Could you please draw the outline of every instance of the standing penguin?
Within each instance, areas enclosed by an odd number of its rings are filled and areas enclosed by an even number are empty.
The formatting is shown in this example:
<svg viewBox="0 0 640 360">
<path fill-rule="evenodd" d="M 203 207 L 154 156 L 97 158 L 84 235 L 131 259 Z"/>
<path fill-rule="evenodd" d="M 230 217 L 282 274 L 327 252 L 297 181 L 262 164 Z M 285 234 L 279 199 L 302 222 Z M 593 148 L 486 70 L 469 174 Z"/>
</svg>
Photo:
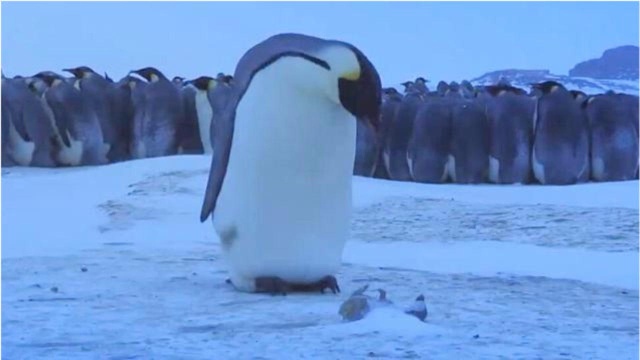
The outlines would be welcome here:
<svg viewBox="0 0 640 360">
<path fill-rule="evenodd" d="M 389 129 L 388 138 L 386 145 L 383 150 L 383 157 L 385 165 L 388 170 L 390 179 L 400 181 L 412 181 L 411 166 L 407 151 L 412 132 L 414 119 L 419 108 L 423 102 L 424 95 L 411 85 L 397 108 L 393 120 L 392 124 Z"/>
<path fill-rule="evenodd" d="M 532 85 L 539 93 L 534 118 L 534 143 L 532 153 L 532 165 L 535 178 L 542 184 L 564 185 L 587 181 L 589 176 L 589 150 L 588 125 L 586 116 L 569 91 L 562 85 L 553 81 L 546 81 L 542 83 Z"/>
<path fill-rule="evenodd" d="M 59 149 L 57 141 L 57 135 L 50 115 L 46 110 L 40 97 L 30 90 L 24 78 L 10 79 L 2 78 L 3 145 L 3 158 L 7 164 L 14 164 L 23 166 L 56 167 L 56 156 Z"/>
<path fill-rule="evenodd" d="M 458 92 L 457 98 L 452 96 L 451 122 L 452 126 L 450 152 L 448 163 L 448 174 L 454 183 L 468 184 L 485 182 L 487 175 L 489 162 L 490 132 L 483 104 L 480 99 L 462 99 Z"/>
<path fill-rule="evenodd" d="M 152 67 L 148 67 L 130 72 L 140 76 L 148 82 L 142 91 L 144 102 L 134 102 L 135 113 L 134 117 L 132 146 L 134 158 L 143 158 L 173 155 L 177 153 L 177 127 L 182 121 L 183 114 L 182 101 L 178 90 L 173 83 L 169 80 L 158 70 Z"/>
<path fill-rule="evenodd" d="M 453 99 L 437 96 L 426 98 L 425 103 L 421 105 L 415 118 L 414 128 L 408 148 L 408 156 L 412 169 L 413 179 L 418 182 L 429 183 L 445 183 L 448 177 L 447 168 L 448 157 L 450 152 L 452 126 L 451 121 Z"/>
<path fill-rule="evenodd" d="M 213 110 L 209 95 L 215 88 L 218 84 L 217 80 L 208 76 L 201 76 L 188 82 L 196 91 L 194 100 L 197 118 L 198 130 L 199 137 L 202 143 L 204 154 L 213 154 L 213 147 L 211 134 L 211 130 L 213 114 Z"/>
<path fill-rule="evenodd" d="M 629 180 L 635 177 L 638 167 L 638 137 L 633 122 L 633 118 L 627 116 L 624 107 L 616 95 L 603 94 L 590 97 L 584 104 L 589 122 L 590 137 L 591 171 L 592 178 L 597 181 L 614 181 Z"/>
<path fill-rule="evenodd" d="M 212 164 L 201 214 L 201 222 L 212 215 L 214 227 L 220 238 L 223 254 L 229 266 L 231 281 L 237 289 L 250 292 L 261 291 L 280 293 L 286 289 L 325 290 L 340 291 L 334 275 L 340 267 L 343 249 L 348 236 L 351 210 L 351 176 L 355 153 L 356 119 L 362 119 L 375 126 L 379 115 L 381 91 L 378 73 L 362 52 L 350 44 L 297 34 L 281 34 L 272 37 L 251 48 L 240 60 L 235 71 L 233 90 L 224 118 L 218 123 Z"/>
<path fill-rule="evenodd" d="M 113 84 L 87 66 L 81 66 L 76 68 L 62 69 L 74 75 L 76 79 L 74 85 L 88 100 L 96 114 L 100 123 L 105 143 L 108 148 L 107 157 L 110 162 L 118 162 L 128 159 L 128 138 L 121 136 L 125 132 L 129 125 L 126 120 L 117 115 L 117 109 L 114 108 L 114 98 L 116 90 Z"/>
<path fill-rule="evenodd" d="M 395 88 L 391 87 L 391 88 L 382 89 L 382 100 L 380 120 L 377 138 L 378 143 L 380 148 L 377 157 L 377 165 L 373 176 L 376 178 L 389 179 L 388 158 L 385 160 L 384 152 L 389 140 L 389 135 L 398 106 L 402 102 L 403 96 Z"/>
<path fill-rule="evenodd" d="M 414 82 L 414 89 L 420 93 L 425 94 L 429 93 L 429 90 L 426 84 L 429 81 L 422 77 L 418 77 Z"/>
<path fill-rule="evenodd" d="M 196 89 L 187 82 L 189 81 L 181 81 L 178 83 L 174 77 L 173 83 L 174 82 L 179 90 L 182 101 L 183 113 L 182 122 L 178 125 L 177 132 L 178 153 L 183 154 L 204 154 L 203 145 L 200 138 L 198 124 L 198 117 L 196 109 Z"/>
<path fill-rule="evenodd" d="M 83 165 L 99 165 L 108 163 L 107 154 L 109 147 L 105 145 L 100 123 L 89 101 L 81 94 L 79 90 L 60 76 L 46 72 L 42 72 L 34 76 L 42 80 L 47 86 L 44 97 L 55 121 L 54 122 L 62 143 L 62 147 L 58 156 L 58 162 L 64 165 L 74 166 Z"/>
<path fill-rule="evenodd" d="M 533 135 L 532 122 L 535 104 L 535 100 L 520 93 L 519 89 L 506 85 L 486 86 L 485 92 L 490 95 L 486 100 L 486 111 L 490 129 L 490 136 L 489 181 L 493 183 L 504 184 L 518 183 L 523 184 L 530 182 L 531 164 L 531 151 Z"/>
</svg>

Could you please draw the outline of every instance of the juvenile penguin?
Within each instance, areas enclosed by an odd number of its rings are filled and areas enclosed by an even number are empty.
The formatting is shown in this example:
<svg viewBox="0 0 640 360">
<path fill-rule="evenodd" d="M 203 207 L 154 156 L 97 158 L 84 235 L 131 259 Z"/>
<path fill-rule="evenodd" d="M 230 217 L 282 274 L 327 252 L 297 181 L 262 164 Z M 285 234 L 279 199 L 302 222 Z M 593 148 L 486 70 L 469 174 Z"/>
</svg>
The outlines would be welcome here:
<svg viewBox="0 0 640 360">
<path fill-rule="evenodd" d="M 123 117 L 117 116 L 117 111 L 114 107 L 114 98 L 116 90 L 112 83 L 108 81 L 89 67 L 85 66 L 76 67 L 62 70 L 74 75 L 76 79 L 74 85 L 89 102 L 99 120 L 106 147 L 108 147 L 107 157 L 110 162 L 117 162 L 126 160 L 128 157 L 128 139 L 121 136 L 129 125 Z"/>
<path fill-rule="evenodd" d="M 218 123 L 211 169 L 201 213 L 201 222 L 212 215 L 214 227 L 221 241 L 222 252 L 228 266 L 232 284 L 241 291 L 280 293 L 285 289 L 325 290 L 340 291 L 334 275 L 340 267 L 343 249 L 348 236 L 351 210 L 351 177 L 355 153 L 356 119 L 361 119 L 375 125 L 378 120 L 381 94 L 380 78 L 376 70 L 362 52 L 350 44 L 298 34 L 278 34 L 254 46 L 239 61 L 233 79 L 232 93 L 223 119 Z"/>
<path fill-rule="evenodd" d="M 450 150 L 452 130 L 452 125 L 451 121 L 453 101 L 448 98 L 438 96 L 427 98 L 424 104 L 420 106 L 414 121 L 414 128 L 408 148 L 408 156 L 412 169 L 413 179 L 418 182 L 429 183 L 445 183 L 448 177 L 447 168 L 447 163 Z"/>
<path fill-rule="evenodd" d="M 534 119 L 534 142 L 532 152 L 532 165 L 535 178 L 542 184 L 566 185 L 588 180 L 589 174 L 589 152 L 588 123 L 586 115 L 570 93 L 563 85 L 553 81 L 546 81 L 532 86 L 539 91 Z"/>
<path fill-rule="evenodd" d="M 107 153 L 109 148 L 105 146 L 100 123 L 89 101 L 81 94 L 79 90 L 59 76 L 47 73 L 40 73 L 34 76 L 44 81 L 48 87 L 44 93 L 45 100 L 53 115 L 55 125 L 62 143 L 62 147 L 58 156 L 58 162 L 64 165 L 72 166 L 85 165 L 99 165 L 107 163 Z"/>
<path fill-rule="evenodd" d="M 629 180 L 635 177 L 638 167 L 638 139 L 632 119 L 625 114 L 624 104 L 619 101 L 616 95 L 603 94 L 590 97 L 584 104 L 589 122 L 590 135 L 591 173 L 593 179 L 597 181 L 614 181 Z"/>
<path fill-rule="evenodd" d="M 536 100 L 522 94 L 518 89 L 505 85 L 486 86 L 485 91 L 489 96 L 486 102 L 486 110 L 490 131 L 490 152 L 488 177 L 490 182 L 500 184 L 511 184 L 515 183 L 524 184 L 530 182 L 531 172 L 531 151 L 533 136 L 532 120 Z"/>
<path fill-rule="evenodd" d="M 134 158 L 145 158 L 172 155 L 177 153 L 177 127 L 182 121 L 183 113 L 182 100 L 178 91 L 174 84 L 169 80 L 158 70 L 151 66 L 130 72 L 141 76 L 147 83 L 142 92 L 145 102 L 138 104 L 134 103 L 135 110 L 132 145 Z"/>
</svg>

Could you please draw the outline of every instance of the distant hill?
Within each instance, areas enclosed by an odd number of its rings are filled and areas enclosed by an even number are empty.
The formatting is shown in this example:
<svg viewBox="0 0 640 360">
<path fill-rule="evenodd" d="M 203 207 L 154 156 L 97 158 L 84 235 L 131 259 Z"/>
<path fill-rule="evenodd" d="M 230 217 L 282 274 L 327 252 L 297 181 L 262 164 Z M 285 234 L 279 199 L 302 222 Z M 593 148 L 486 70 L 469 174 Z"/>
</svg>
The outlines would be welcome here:
<svg viewBox="0 0 640 360">
<path fill-rule="evenodd" d="M 638 84 L 638 80 L 601 79 L 597 79 L 585 77 L 576 77 L 552 74 L 547 70 L 530 70 L 511 69 L 490 72 L 472 80 L 471 83 L 475 85 L 489 85 L 497 83 L 502 78 L 507 80 L 514 86 L 529 90 L 531 83 L 536 83 L 551 80 L 561 83 L 570 90 L 580 90 L 588 94 L 597 94 L 612 90 L 619 93 L 626 93 L 636 95 L 639 93 Z"/>
<path fill-rule="evenodd" d="M 635 80 L 639 80 L 639 50 L 638 46 L 628 45 L 606 50 L 600 58 L 588 60 L 577 64 L 574 68 L 569 71 L 569 76 L 576 77 L 588 77 L 598 79 L 610 79 Z"/>
<path fill-rule="evenodd" d="M 557 81 L 571 90 L 580 90 L 588 94 L 602 93 L 611 90 L 617 92 L 638 95 L 639 91 L 638 86 L 639 48 L 635 46 L 622 46 L 604 51 L 602 58 L 589 60 L 580 63 L 570 70 L 569 75 L 560 75 L 552 74 L 547 70 L 508 69 L 489 72 L 470 81 L 475 85 L 487 85 L 494 84 L 503 78 L 509 81 L 512 85 L 526 89 L 530 89 L 530 84 L 550 80 Z"/>
</svg>

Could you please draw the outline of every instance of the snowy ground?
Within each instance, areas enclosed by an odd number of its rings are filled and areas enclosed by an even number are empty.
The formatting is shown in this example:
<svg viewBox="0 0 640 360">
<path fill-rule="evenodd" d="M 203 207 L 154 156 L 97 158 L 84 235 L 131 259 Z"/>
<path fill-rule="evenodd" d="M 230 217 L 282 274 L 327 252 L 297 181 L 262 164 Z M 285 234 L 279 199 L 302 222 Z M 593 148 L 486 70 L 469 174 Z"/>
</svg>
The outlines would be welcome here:
<svg viewBox="0 0 640 360">
<path fill-rule="evenodd" d="M 338 276 L 343 292 L 339 295 L 295 294 L 283 297 L 237 293 L 224 283 L 226 275 L 219 258 L 219 248 L 210 223 L 199 224 L 198 217 L 210 159 L 198 155 L 133 161 L 104 167 L 48 170 L 11 168 L 2 172 L 2 356 L 7 359 L 239 358 L 418 359 L 471 358 L 638 359 L 638 182 L 590 184 L 569 187 L 424 185 L 354 178 L 355 215 L 352 236 L 344 255 L 345 264 Z M 396 304 L 409 304 L 420 292 L 425 294 L 430 313 L 426 324 L 402 314 L 380 311 L 359 322 L 342 323 L 337 313 L 342 300 L 366 282 L 373 288 L 383 287 Z"/>
</svg>

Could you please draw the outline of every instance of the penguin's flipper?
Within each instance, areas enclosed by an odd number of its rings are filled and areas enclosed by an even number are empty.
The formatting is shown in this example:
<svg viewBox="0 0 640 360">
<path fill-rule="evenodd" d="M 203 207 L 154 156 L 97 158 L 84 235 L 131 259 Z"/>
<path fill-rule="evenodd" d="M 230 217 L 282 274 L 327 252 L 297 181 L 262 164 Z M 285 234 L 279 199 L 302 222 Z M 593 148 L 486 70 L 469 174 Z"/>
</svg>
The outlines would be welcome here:
<svg viewBox="0 0 640 360">
<path fill-rule="evenodd" d="M 223 112 L 218 121 L 215 122 L 215 129 L 214 133 L 215 139 L 213 142 L 213 153 L 210 171 L 200 216 L 201 223 L 203 222 L 213 213 L 226 173 L 231 149 L 234 125 L 235 121 L 235 101 L 231 100 L 227 107 L 227 111 Z"/>
</svg>

